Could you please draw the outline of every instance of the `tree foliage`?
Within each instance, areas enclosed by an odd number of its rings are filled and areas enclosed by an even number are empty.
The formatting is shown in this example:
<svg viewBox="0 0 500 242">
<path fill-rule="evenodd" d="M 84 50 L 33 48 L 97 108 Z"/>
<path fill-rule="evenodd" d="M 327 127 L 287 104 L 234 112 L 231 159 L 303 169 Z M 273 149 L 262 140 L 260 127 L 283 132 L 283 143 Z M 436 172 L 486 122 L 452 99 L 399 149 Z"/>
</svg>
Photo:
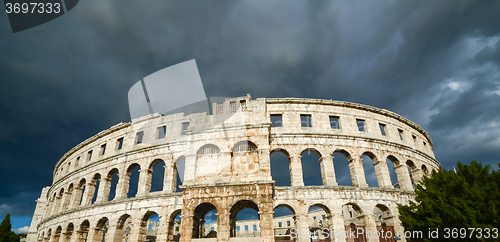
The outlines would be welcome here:
<svg viewBox="0 0 500 242">
<path fill-rule="evenodd" d="M 468 166 L 457 161 L 457 170 L 442 170 L 438 172 L 433 171 L 430 177 L 424 177 L 422 183 L 417 185 L 415 202 L 410 202 L 409 206 L 399 205 L 400 220 L 406 229 L 412 231 L 423 231 L 424 241 L 500 241 L 500 231 L 496 234 L 497 238 L 491 238 L 495 235 L 494 228 L 500 230 L 500 172 L 492 169 L 489 165 L 485 166 L 473 160 Z M 460 229 L 476 228 L 475 232 L 470 239 L 471 230 L 467 230 L 466 238 L 461 238 Z M 437 228 L 439 238 L 429 239 L 429 230 L 436 231 Z M 486 238 L 487 227 L 490 232 L 490 239 Z M 451 233 L 453 228 L 458 229 L 456 234 Z M 478 228 L 482 229 L 479 236 Z M 444 238 L 449 234 L 450 238 Z M 446 228 L 450 229 L 448 234 Z"/>
<path fill-rule="evenodd" d="M 10 214 L 7 214 L 3 220 L 0 225 L 0 242 L 19 242 L 20 240 L 20 236 L 15 233 L 16 232 L 11 231 L 11 225 Z"/>
</svg>

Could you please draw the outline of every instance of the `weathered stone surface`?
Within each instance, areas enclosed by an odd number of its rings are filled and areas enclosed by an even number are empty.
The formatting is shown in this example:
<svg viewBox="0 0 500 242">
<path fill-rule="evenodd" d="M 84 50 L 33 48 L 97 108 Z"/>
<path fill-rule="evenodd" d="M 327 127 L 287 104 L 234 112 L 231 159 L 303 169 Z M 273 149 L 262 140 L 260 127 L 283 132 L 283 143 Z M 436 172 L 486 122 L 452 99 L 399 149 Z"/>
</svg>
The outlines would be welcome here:
<svg viewBox="0 0 500 242">
<path fill-rule="evenodd" d="M 284 205 L 293 212 L 291 226 L 300 231 L 310 231 L 312 227 L 308 209 L 312 206 L 322 207 L 325 217 L 320 225 L 333 231 L 344 231 L 347 226 L 363 226 L 369 231 L 374 231 L 383 224 L 394 227 L 394 231 L 403 231 L 398 218 L 397 204 L 406 204 L 415 197 L 408 167 L 415 182 L 441 166 L 434 157 L 430 136 L 416 124 L 390 111 L 359 104 L 326 100 L 285 98 L 252 100 L 249 96 L 229 99 L 222 105 L 215 105 L 217 115 L 196 114 L 150 115 L 135 119 L 130 123 L 120 123 L 86 140 L 65 154 L 55 166 L 53 185 L 42 190 L 26 241 L 86 241 L 102 241 L 122 241 L 125 237 L 130 241 L 146 241 L 149 215 L 157 213 L 161 219 L 155 232 L 157 241 L 173 241 L 176 237 L 175 227 L 180 227 L 180 241 L 238 241 L 235 216 L 242 208 L 249 207 L 259 211 L 259 237 L 245 238 L 244 241 L 275 241 L 278 218 L 273 218 L 274 208 Z M 283 152 L 289 156 L 290 171 L 291 187 L 276 187 L 271 176 L 270 154 L 277 151 Z M 309 150 L 320 156 L 322 186 L 304 186 L 302 171 L 301 153 Z M 353 187 L 338 186 L 332 159 L 333 152 L 341 152 L 348 157 Z M 217 209 L 216 238 L 196 238 L 204 235 L 203 216 L 212 207 Z M 373 161 L 379 188 L 368 188 L 361 160 L 361 155 L 368 155 Z M 150 192 L 154 165 L 161 161 L 165 162 L 162 191 Z M 137 166 L 141 167 L 136 197 L 126 198 L 130 185 L 130 173 Z M 185 160 L 182 192 L 175 192 L 177 171 L 181 160 Z M 386 160 L 395 164 L 399 189 L 392 187 Z M 119 175 L 115 199 L 108 201 L 111 185 L 111 178 L 117 171 Z M 273 127 L 269 115 L 282 115 L 282 127 Z M 338 116 L 340 129 L 333 129 L 329 119 Z M 310 116 L 311 123 L 302 126 L 300 114 Z M 158 126 L 166 128 L 166 137 L 158 139 Z M 182 210 L 181 225 L 174 225 L 174 219 Z M 359 131 L 356 120 L 363 120 L 365 132 Z M 381 134 L 379 124 L 384 124 L 386 136 Z M 126 237 L 123 232 L 128 225 L 130 230 Z M 98 200 L 91 203 L 96 191 Z M 300 237 L 297 241 L 310 241 Z M 138 143 L 140 133 L 143 141 Z M 334 241 L 345 241 L 339 237 Z M 367 241 L 378 241 L 372 237 Z"/>
</svg>

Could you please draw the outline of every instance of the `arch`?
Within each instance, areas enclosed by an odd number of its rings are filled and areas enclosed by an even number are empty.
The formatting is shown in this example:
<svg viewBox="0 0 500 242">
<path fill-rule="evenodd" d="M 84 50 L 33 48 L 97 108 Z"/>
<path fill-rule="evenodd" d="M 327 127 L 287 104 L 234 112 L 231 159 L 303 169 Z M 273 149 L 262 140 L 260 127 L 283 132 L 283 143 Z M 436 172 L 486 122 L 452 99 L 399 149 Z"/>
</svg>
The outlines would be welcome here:
<svg viewBox="0 0 500 242">
<path fill-rule="evenodd" d="M 330 221 L 331 211 L 325 204 L 319 203 L 315 203 L 309 207 L 308 212 L 310 232 L 312 232 L 314 236 L 318 238 L 319 239 L 326 239 L 323 233 L 321 233 L 322 229 L 324 228 L 328 228 L 331 230 L 333 229 L 333 225 Z"/>
<path fill-rule="evenodd" d="M 87 240 L 87 238 L 89 231 L 90 227 L 90 223 L 89 220 L 83 220 L 79 227 L 79 230 L 77 231 L 78 235 L 78 241 L 82 241 L 82 242 Z"/>
<path fill-rule="evenodd" d="M 256 144 L 251 141 L 247 140 L 242 140 L 235 144 L 232 149 L 232 153 L 240 153 L 253 152 L 257 151 L 258 148 Z"/>
<path fill-rule="evenodd" d="M 133 163 L 127 168 L 126 179 L 130 180 L 129 181 L 126 185 L 126 189 L 123 190 L 126 191 L 126 197 L 129 198 L 134 197 L 137 195 L 139 182 L 140 172 L 141 167 L 138 163 Z"/>
<path fill-rule="evenodd" d="M 295 210 L 291 205 L 284 203 L 278 205 L 274 207 L 273 212 L 273 223 L 274 235 L 275 241 L 286 240 L 293 240 L 290 235 L 291 229 L 296 227 L 297 221 Z"/>
<path fill-rule="evenodd" d="M 317 150 L 313 148 L 306 148 L 300 153 L 301 159 L 302 170 L 303 182 L 305 186 L 319 186 L 324 185 L 323 183 L 320 159 L 322 154 Z"/>
<path fill-rule="evenodd" d="M 60 240 L 60 239 L 62 232 L 62 227 L 60 226 L 58 226 L 53 236 L 53 240 L 51 241 L 55 242 L 59 242 Z"/>
<path fill-rule="evenodd" d="M 394 233 L 394 228 L 397 224 L 396 219 L 393 215 L 390 209 L 385 205 L 381 204 L 377 204 L 374 208 L 373 213 L 374 220 L 376 224 L 377 228 L 377 231 L 381 232 L 382 230 L 385 231 L 391 231 L 393 235 Z M 386 241 L 381 239 L 380 237 L 381 241 Z"/>
<path fill-rule="evenodd" d="M 181 236 L 180 232 L 181 216 L 182 212 L 181 209 L 177 209 L 170 214 L 168 222 L 167 235 L 167 241 L 179 241 Z"/>
<path fill-rule="evenodd" d="M 182 192 L 182 189 L 179 187 L 183 184 L 185 177 L 184 178 L 185 170 L 185 163 L 186 159 L 185 156 L 181 156 L 177 158 L 177 159 L 174 163 L 174 173 L 175 179 L 174 177 L 175 185 L 173 186 L 175 190 L 175 192 Z"/>
<path fill-rule="evenodd" d="M 105 185 L 105 192 L 107 193 L 106 200 L 109 201 L 110 201 L 117 197 L 116 196 L 117 191 L 117 187 L 119 180 L 119 170 L 116 168 L 112 168 L 108 173 L 106 181 L 105 179 L 106 184 Z"/>
<path fill-rule="evenodd" d="M 197 154 L 198 156 L 211 155 L 216 155 L 220 154 L 220 150 L 219 147 L 213 144 L 206 144 L 204 145 L 198 149 Z"/>
<path fill-rule="evenodd" d="M 44 240 L 44 241 L 48 241 L 47 242 L 51 239 L 52 235 L 52 230 L 50 227 Z"/>
<path fill-rule="evenodd" d="M 165 174 L 165 162 L 161 159 L 155 159 L 150 165 L 149 171 L 150 170 L 152 171 L 151 178 L 151 185 L 150 192 L 154 192 L 161 191 L 163 190 Z"/>
<path fill-rule="evenodd" d="M 99 219 L 94 229 L 94 234 L 92 242 L 93 241 L 105 241 L 105 240 L 109 225 L 109 219 L 106 217 L 101 217 L 103 218 Z"/>
<path fill-rule="evenodd" d="M 272 179 L 275 181 L 275 186 L 291 186 L 291 179 L 290 158 L 289 153 L 283 149 L 274 149 L 270 154 L 270 171 Z"/>
<path fill-rule="evenodd" d="M 208 234 L 205 230 L 204 226 L 206 221 L 206 216 L 214 211 L 217 212 L 217 208 L 211 203 L 207 202 L 205 202 L 200 204 L 194 209 L 193 218 L 193 230 L 192 238 L 203 238 L 207 236 Z M 216 221 L 218 225 L 218 218 L 216 218 Z M 210 219 L 209 222 L 211 221 Z"/>
<path fill-rule="evenodd" d="M 386 157 L 387 166 L 392 186 L 395 188 L 400 188 L 401 182 L 396 171 L 396 167 L 399 166 L 400 162 L 399 161 L 395 156 L 391 155 L 390 155 Z"/>
<path fill-rule="evenodd" d="M 290 157 L 290 155 L 288 151 L 286 149 L 282 148 L 276 148 L 272 150 L 271 150 L 270 154 L 272 154 L 276 152 L 281 152 L 285 154 L 286 156 Z"/>
<path fill-rule="evenodd" d="M 400 164 L 399 160 L 393 155 L 388 155 L 386 159 L 390 160 L 395 166 L 399 166 Z"/>
<path fill-rule="evenodd" d="M 77 189 L 78 187 L 78 194 L 75 194 L 75 195 L 77 199 L 76 205 L 86 205 L 82 202 L 84 202 L 84 196 L 86 188 L 86 179 L 84 178 L 82 178 L 78 184 Z"/>
<path fill-rule="evenodd" d="M 71 182 L 68 186 L 67 190 L 69 191 L 67 192 L 72 192 L 74 187 L 74 184 L 72 183 Z"/>
<path fill-rule="evenodd" d="M 406 161 L 406 162 L 408 173 L 410 177 L 411 185 L 412 183 L 412 188 L 414 189 L 416 188 L 415 183 L 414 174 L 413 174 L 414 172 L 417 168 L 413 161 L 409 160 Z"/>
<path fill-rule="evenodd" d="M 70 241 L 71 238 L 74 232 L 74 224 L 70 222 L 66 227 L 66 232 L 64 234 L 64 241 Z"/>
<path fill-rule="evenodd" d="M 116 226 L 116 231 L 114 235 L 111 235 L 112 237 L 111 241 L 122 241 L 122 237 L 128 240 L 131 229 L 132 217 L 128 214 L 122 214 L 118 219 Z"/>
<path fill-rule="evenodd" d="M 375 166 L 374 166 L 376 157 L 373 153 L 369 152 L 364 152 L 361 156 L 363 170 L 364 172 L 366 184 L 370 187 L 379 187 L 379 179 L 380 179 L 377 175 L 375 170 Z"/>
<path fill-rule="evenodd" d="M 274 210 L 278 208 L 279 207 L 284 207 L 288 209 L 294 214 L 296 214 L 295 209 L 293 206 L 285 203 L 281 203 L 277 205 L 272 209 Z"/>
<path fill-rule="evenodd" d="M 99 191 L 100 184 L 101 180 L 101 175 L 98 173 L 96 173 L 93 177 L 91 182 L 90 184 L 92 187 L 90 196 L 91 200 L 91 204 L 93 204 L 97 201 L 98 193 L 103 191 Z"/>
<path fill-rule="evenodd" d="M 310 207 L 309 205 L 309 210 L 312 207 L 318 207 L 324 210 L 327 214 L 331 214 L 331 212 L 330 208 L 326 205 L 322 203 L 316 203 L 312 204 Z"/>
<path fill-rule="evenodd" d="M 427 167 L 424 165 L 422 165 L 421 168 L 423 172 L 425 175 L 429 175 L 429 171 Z"/>
<path fill-rule="evenodd" d="M 363 210 L 355 203 L 347 203 L 342 206 L 342 211 L 344 222 L 345 231 L 349 234 L 353 231 L 358 231 L 358 229 L 362 229 L 359 231 L 365 231 L 365 228 L 366 216 L 363 216 Z M 355 232 L 355 236 L 354 241 L 366 241 L 366 233 L 359 235 Z"/>
<path fill-rule="evenodd" d="M 337 149 L 331 154 L 334 168 L 335 174 L 336 179 L 339 186 L 353 186 L 351 174 L 351 170 L 349 166 L 349 162 L 351 155 L 346 151 L 341 149 Z"/>
<path fill-rule="evenodd" d="M 252 201 L 250 200 L 239 200 L 231 206 L 230 213 L 230 237 L 239 237 L 241 236 L 237 229 L 237 216 L 239 212 L 247 208 L 254 209 L 257 214 L 257 219 L 261 220 L 259 214 L 258 216 L 259 209 L 258 205 Z M 257 233 L 251 233 L 250 235 L 251 237 L 260 236 L 260 231 Z M 260 227 L 260 223 L 258 223 L 258 227 Z"/>
</svg>

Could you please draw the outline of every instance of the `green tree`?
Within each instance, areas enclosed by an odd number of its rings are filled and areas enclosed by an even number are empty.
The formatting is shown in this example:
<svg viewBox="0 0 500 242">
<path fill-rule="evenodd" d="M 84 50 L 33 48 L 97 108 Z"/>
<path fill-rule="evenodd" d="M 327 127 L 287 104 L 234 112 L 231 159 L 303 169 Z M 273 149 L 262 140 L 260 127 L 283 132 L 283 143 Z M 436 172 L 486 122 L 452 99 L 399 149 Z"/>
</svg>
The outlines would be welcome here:
<svg viewBox="0 0 500 242">
<path fill-rule="evenodd" d="M 438 172 L 433 171 L 430 177 L 424 177 L 422 183 L 417 185 L 415 202 L 410 202 L 409 206 L 399 205 L 400 219 L 405 229 L 412 231 L 423 231 L 423 241 L 500 241 L 500 172 L 492 169 L 489 165 L 485 166 L 473 160 L 468 166 L 457 161 L 457 170 L 442 170 Z M 437 229 L 438 238 L 429 239 L 429 232 Z M 475 228 L 471 238 L 471 231 L 467 228 Z M 466 232 L 465 238 L 462 237 L 465 228 Z"/>
<path fill-rule="evenodd" d="M 15 234 L 12 230 L 11 232 L 11 225 L 10 214 L 7 214 L 0 225 L 0 242 L 19 242 L 20 240 L 20 236 Z"/>
</svg>

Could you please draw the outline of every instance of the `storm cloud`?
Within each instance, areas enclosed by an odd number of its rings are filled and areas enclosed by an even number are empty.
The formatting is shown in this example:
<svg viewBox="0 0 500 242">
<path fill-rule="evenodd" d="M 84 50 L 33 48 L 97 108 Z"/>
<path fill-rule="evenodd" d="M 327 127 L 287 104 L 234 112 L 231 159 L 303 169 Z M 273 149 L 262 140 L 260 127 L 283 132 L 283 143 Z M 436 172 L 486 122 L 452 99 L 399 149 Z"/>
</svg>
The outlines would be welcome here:
<svg viewBox="0 0 500 242">
<path fill-rule="evenodd" d="M 31 217 L 42 188 L 51 184 L 53 167 L 63 154 L 87 138 L 117 123 L 130 121 L 127 100 L 127 90 L 140 79 L 163 68 L 195 58 L 208 96 L 243 96 L 250 92 L 253 97 L 303 97 L 352 101 L 391 110 L 415 122 L 426 130 L 433 139 L 435 156 L 445 168 L 450 168 L 459 160 L 465 163 L 475 160 L 497 167 L 500 157 L 500 30 L 499 1 L 202 1 L 163 1 L 83 0 L 70 12 L 52 21 L 32 29 L 12 34 L 6 13 L 0 10 L 0 190 L 0 218 L 8 212 L 17 217 Z"/>
</svg>

